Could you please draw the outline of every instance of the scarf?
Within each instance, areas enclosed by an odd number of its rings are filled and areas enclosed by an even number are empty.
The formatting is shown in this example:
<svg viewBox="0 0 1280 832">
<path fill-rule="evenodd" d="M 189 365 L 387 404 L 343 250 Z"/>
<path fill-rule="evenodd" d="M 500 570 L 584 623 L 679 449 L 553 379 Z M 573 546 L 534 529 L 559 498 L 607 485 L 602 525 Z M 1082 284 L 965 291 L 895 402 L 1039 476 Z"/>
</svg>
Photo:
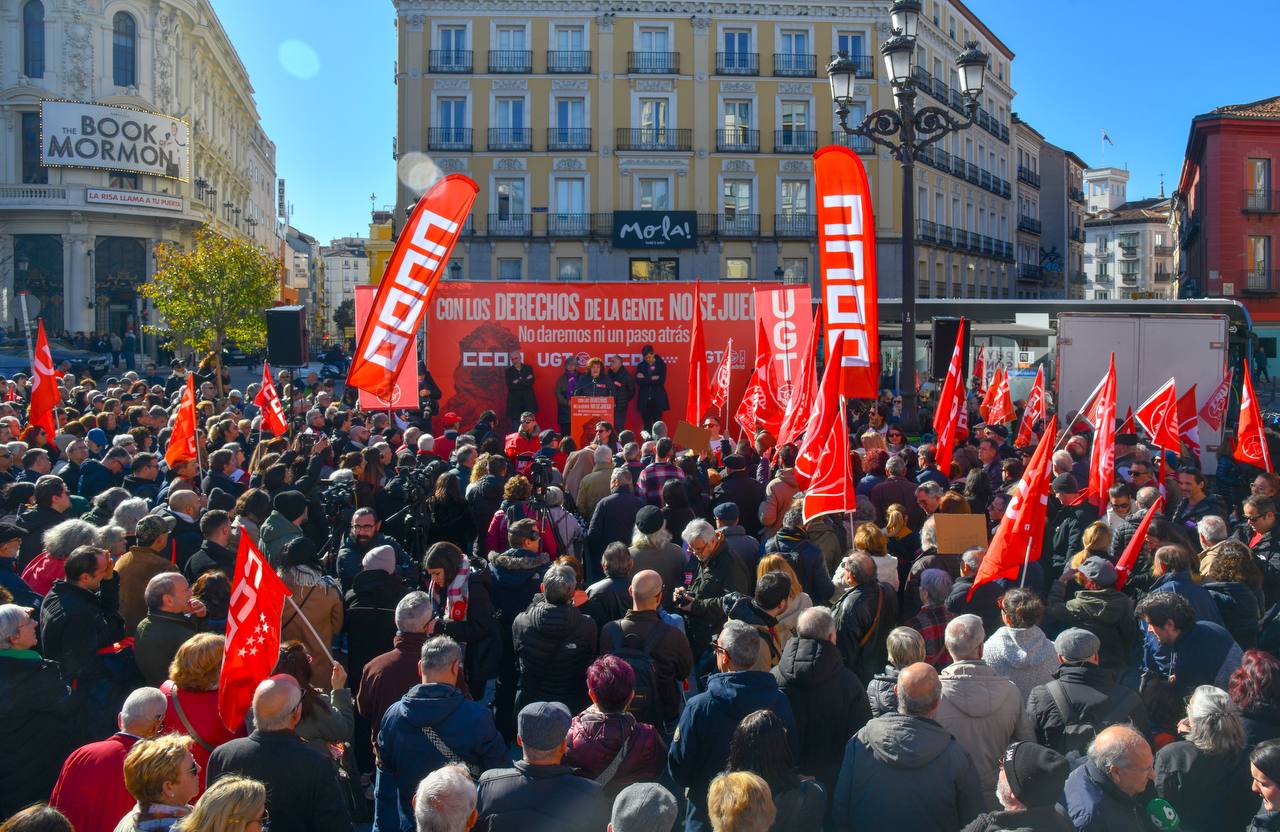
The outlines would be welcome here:
<svg viewBox="0 0 1280 832">
<path fill-rule="evenodd" d="M 469 576 L 470 566 L 467 560 L 463 558 L 457 574 L 447 587 L 445 603 L 445 612 L 447 620 L 457 622 L 466 621 L 469 595 Z"/>
</svg>

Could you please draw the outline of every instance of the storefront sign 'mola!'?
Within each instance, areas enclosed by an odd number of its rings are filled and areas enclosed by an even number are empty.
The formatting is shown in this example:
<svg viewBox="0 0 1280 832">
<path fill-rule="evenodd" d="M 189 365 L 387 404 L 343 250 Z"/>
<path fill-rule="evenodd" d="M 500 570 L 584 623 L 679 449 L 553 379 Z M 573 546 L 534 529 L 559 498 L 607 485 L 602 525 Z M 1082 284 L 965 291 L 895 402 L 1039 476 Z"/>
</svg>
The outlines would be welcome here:
<svg viewBox="0 0 1280 832">
<path fill-rule="evenodd" d="M 668 248 L 694 248 L 697 242 L 697 213 L 688 211 L 618 211 L 613 213 L 613 247 L 623 249 Z"/>
<path fill-rule="evenodd" d="M 75 102 L 41 101 L 40 163 L 47 167 L 71 167 L 107 169 L 142 173 L 186 181 L 190 178 L 190 125 L 183 119 L 128 108 Z"/>
</svg>

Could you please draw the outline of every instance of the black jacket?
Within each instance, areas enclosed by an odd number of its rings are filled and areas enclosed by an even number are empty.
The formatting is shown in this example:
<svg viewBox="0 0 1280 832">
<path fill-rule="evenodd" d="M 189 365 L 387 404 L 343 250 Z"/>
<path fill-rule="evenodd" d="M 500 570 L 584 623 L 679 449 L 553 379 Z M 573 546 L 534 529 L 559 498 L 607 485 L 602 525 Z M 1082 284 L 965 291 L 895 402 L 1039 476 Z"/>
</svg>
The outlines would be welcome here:
<svg viewBox="0 0 1280 832">
<path fill-rule="evenodd" d="M 245 490 L 245 485 L 234 481 L 222 473 L 210 471 L 202 481 L 202 490 L 207 495 L 211 494 L 214 488 L 218 488 L 229 494 L 234 498 L 238 498 Z"/>
<path fill-rule="evenodd" d="M 723 540 L 705 562 L 699 562 L 697 573 L 687 589 L 693 598 L 691 608 L 686 616 L 686 631 L 695 660 L 705 651 L 726 620 L 722 599 L 729 592 L 749 593 L 750 578 L 745 567 Z"/>
<path fill-rule="evenodd" d="M 961 577 L 954 582 L 952 591 L 946 601 L 946 609 L 956 616 L 963 614 L 976 614 L 982 619 L 985 633 L 992 634 L 1003 625 L 999 603 L 1005 588 L 1002 584 L 996 581 L 990 581 L 979 586 L 970 601 L 967 596 L 973 585 L 973 577 Z"/>
<path fill-rule="evenodd" d="M 166 508 L 159 512 L 173 519 L 174 527 L 170 534 L 172 551 L 176 557 L 176 564 L 179 570 L 183 569 L 188 561 L 203 544 L 204 538 L 199 529 L 198 522 L 181 517 Z M 229 574 L 228 578 L 234 578 L 234 574 Z"/>
<path fill-rule="evenodd" d="M 1111 724 L 1133 723 L 1134 727 L 1145 735 L 1149 735 L 1149 725 L 1145 707 L 1137 693 L 1117 683 L 1113 671 L 1086 663 L 1069 663 L 1061 666 L 1054 677 L 1061 683 L 1071 714 L 1062 714 L 1046 684 L 1038 685 L 1029 694 L 1026 706 L 1028 716 L 1033 725 L 1037 742 L 1062 753 L 1083 749 L 1070 748 L 1063 730 L 1069 725 L 1092 724 L 1097 732 Z"/>
<path fill-rule="evenodd" d="M 469 571 L 466 616 L 458 620 L 446 616 L 438 625 L 437 632 L 450 636 L 464 645 L 464 674 L 472 690 L 483 691 L 483 682 L 497 677 L 502 655 L 500 611 L 495 607 L 491 591 L 494 577 L 483 561 L 471 561 Z M 442 591 L 435 593 L 437 615 L 445 616 L 446 594 Z"/>
<path fill-rule="evenodd" d="M 1076 553 L 1083 549 L 1083 533 L 1087 527 L 1098 519 L 1098 511 L 1096 506 L 1081 497 L 1074 505 L 1060 505 L 1052 519 L 1052 530 L 1051 568 L 1047 579 L 1052 580 L 1062 573 L 1064 567 Z"/>
<path fill-rule="evenodd" d="M 1179 502 L 1170 518 L 1173 522 L 1182 526 L 1194 541 L 1197 522 L 1207 516 L 1214 515 L 1226 519 L 1231 515 L 1219 496 L 1215 494 L 1206 494 L 1205 498 L 1193 506 L 1185 499 Z"/>
<path fill-rule="evenodd" d="M 664 360 L 660 357 L 655 356 L 655 362 L 651 367 L 645 360 L 637 365 L 634 376 L 637 395 L 637 405 L 643 411 L 647 409 L 659 412 L 665 411 L 670 407 L 669 400 L 665 387 L 667 369 Z"/>
<path fill-rule="evenodd" d="M 396 605 L 406 593 L 403 583 L 395 576 L 380 569 L 361 571 L 354 578 L 344 597 L 343 631 L 348 638 L 348 671 L 352 679 L 360 679 L 366 663 L 386 651 L 393 642 L 397 631 L 394 618 Z"/>
<path fill-rule="evenodd" d="M 1229 582 L 1206 582 L 1201 585 L 1208 591 L 1221 615 L 1223 624 L 1243 650 L 1247 650 L 1255 645 L 1259 632 L 1259 624 L 1262 613 L 1259 595 L 1243 583 L 1236 581 Z"/>
<path fill-rule="evenodd" d="M 63 680 L 57 663 L 32 655 L 28 657 L 0 656 L 0 746 L 8 750 L 0 759 L 0 816 L 6 817 L 31 803 L 47 800 L 67 756 L 75 746 L 70 717 L 76 704 L 69 689 Z"/>
<path fill-rule="evenodd" d="M 123 620 L 118 615 L 115 592 L 107 584 L 118 584 L 119 578 L 114 576 L 98 593 L 92 593 L 64 580 L 57 580 L 44 600 L 40 615 L 40 642 L 44 656 L 58 662 L 68 682 L 78 680 L 83 674 L 96 674 L 102 667 L 96 652 L 101 648 L 112 644 L 124 636 Z"/>
<path fill-rule="evenodd" d="M 231 582 L 235 580 L 236 553 L 206 538 L 200 547 L 187 561 L 183 568 L 183 573 L 189 582 L 194 584 L 197 579 L 206 572 L 215 570 L 222 571 Z"/>
<path fill-rule="evenodd" d="M 845 666 L 837 647 L 829 642 L 795 635 L 785 645 L 781 661 L 772 671 L 776 681 L 789 700 L 795 717 L 801 754 L 798 763 L 801 773 L 816 776 L 828 794 L 833 794 L 847 741 L 872 718 L 864 686 L 854 673 Z"/>
<path fill-rule="evenodd" d="M 1073 832 L 1073 825 L 1055 806 L 1050 806 L 1012 811 L 1004 810 L 984 813 L 965 826 L 961 832 L 1021 832 Z"/>
<path fill-rule="evenodd" d="M 232 740 L 216 748 L 209 757 L 205 781 L 211 785 L 224 774 L 238 774 L 263 782 L 267 788 L 267 804 L 273 832 L 350 832 L 352 827 L 337 779 L 335 767 L 326 752 L 306 743 L 291 730 L 279 731 L 254 731 L 250 736 Z"/>
<path fill-rule="evenodd" d="M 1051 584 L 1045 616 L 1061 629 L 1076 627 L 1086 629 L 1098 637 L 1101 643 L 1099 651 L 1100 664 L 1104 667 L 1120 670 L 1132 667 L 1136 662 L 1139 632 L 1134 613 L 1134 603 L 1127 595 L 1110 587 L 1096 590 L 1079 590 L 1070 600 L 1066 600 L 1066 584 L 1056 580 Z"/>
<path fill-rule="evenodd" d="M 474 829 L 478 832 L 600 832 L 609 822 L 609 805 L 600 786 L 592 781 L 574 774 L 574 770 L 564 765 L 533 765 L 518 759 L 513 768 L 490 770 L 481 775 L 478 784 L 478 799 L 476 808 L 479 816 Z"/>
<path fill-rule="evenodd" d="M 1243 750 L 1233 755 L 1208 755 L 1189 741 L 1183 740 L 1167 744 L 1154 755 L 1154 780 L 1157 793 L 1171 803 L 1181 817 L 1181 829 L 1196 832 L 1203 830 L 1243 830 L 1261 806 L 1259 797 L 1251 791 L 1252 781 L 1247 751 Z"/>
<path fill-rule="evenodd" d="M 19 549 L 18 562 L 18 572 L 23 569 L 43 551 L 43 533 L 53 526 L 74 517 L 46 507 L 38 507 L 30 509 L 25 509 L 19 513 L 17 524 L 26 531 Z"/>
<path fill-rule="evenodd" d="M 633 534 L 636 516 L 639 510 L 646 505 L 645 501 L 632 493 L 629 489 L 620 487 L 612 490 L 610 494 L 597 503 L 589 524 L 586 538 L 590 557 L 598 563 L 605 549 L 610 543 L 619 542 L 629 546 Z"/>
<path fill-rule="evenodd" d="M 848 589 L 833 606 L 837 629 L 837 643 L 846 667 L 853 671 L 865 686 L 877 672 L 887 664 L 887 638 L 898 619 L 896 594 L 887 583 L 874 582 Z"/>
<path fill-rule="evenodd" d="M 100 461 L 91 458 L 82 463 L 78 491 L 79 495 L 89 500 L 110 488 L 121 484 L 124 474 L 115 474 Z"/>
<path fill-rule="evenodd" d="M 537 404 L 533 388 L 534 384 L 534 373 L 532 367 L 523 363 L 519 369 L 511 366 L 506 367 L 504 371 L 504 377 L 508 395 L 507 396 L 506 415 L 513 420 L 517 419 L 523 411 L 536 412 Z"/>
<path fill-rule="evenodd" d="M 586 591 L 588 599 L 581 607 L 582 611 L 592 617 L 599 628 L 609 622 L 621 619 L 631 607 L 630 586 L 630 576 L 617 578 L 605 578 L 589 586 Z"/>
<path fill-rule="evenodd" d="M 1242 711 L 1241 715 L 1247 736 L 1246 747 L 1252 749 L 1265 740 L 1280 738 L 1280 705 L 1274 704 L 1260 704 Z"/>
<path fill-rule="evenodd" d="M 712 507 L 724 503 L 734 502 L 739 508 L 740 522 L 747 534 L 755 537 L 759 535 L 761 528 L 759 517 L 759 507 L 765 499 L 765 486 L 745 471 L 733 471 L 726 476 L 714 490 L 711 496 Z"/>
<path fill-rule="evenodd" d="M 379 531 L 370 541 L 368 545 L 358 545 L 350 534 L 345 535 L 336 555 L 336 568 L 338 580 L 344 590 L 351 588 L 353 579 L 361 572 L 363 558 L 371 549 L 388 544 L 395 550 L 397 566 L 407 560 L 400 543 L 395 539 Z"/>
<path fill-rule="evenodd" d="M 527 610 L 516 616 L 512 628 L 514 649 L 519 662 L 520 680 L 517 696 L 517 709 L 536 701 L 557 701 L 567 705 L 571 713 L 578 713 L 590 704 L 586 689 L 586 671 L 597 655 L 598 635 L 595 621 L 570 604 L 553 604 L 536 599 Z"/>
<path fill-rule="evenodd" d="M 137 478 L 131 474 L 123 477 L 121 484 L 133 497 L 147 500 L 149 506 L 153 507 L 157 505 L 161 485 L 160 481 Z M 211 492 L 205 490 L 206 494 Z"/>
<path fill-rule="evenodd" d="M 664 627 L 664 634 L 650 651 L 657 690 L 655 697 L 663 722 L 673 724 L 680 714 L 683 704 L 680 682 L 689 675 L 693 667 L 693 658 L 687 636 L 677 628 L 661 620 L 657 611 L 641 611 L 629 610 L 622 619 L 606 624 L 601 630 L 599 644 L 601 654 L 615 653 L 624 646 L 639 649 L 654 627 Z"/>
</svg>

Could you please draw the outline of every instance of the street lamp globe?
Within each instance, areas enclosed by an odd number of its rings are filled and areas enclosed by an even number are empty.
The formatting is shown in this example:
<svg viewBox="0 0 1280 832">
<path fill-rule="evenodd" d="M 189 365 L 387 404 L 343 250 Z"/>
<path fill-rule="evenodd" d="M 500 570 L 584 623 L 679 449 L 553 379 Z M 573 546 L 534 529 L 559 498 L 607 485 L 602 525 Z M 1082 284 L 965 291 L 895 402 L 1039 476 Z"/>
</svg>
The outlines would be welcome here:
<svg viewBox="0 0 1280 832">
<path fill-rule="evenodd" d="M 891 83 L 896 87 L 903 87 L 911 80 L 912 61 L 915 48 L 915 38 L 907 36 L 899 31 L 883 43 L 880 50 L 883 57 L 886 71 Z"/>
<path fill-rule="evenodd" d="M 856 68 L 856 63 L 842 53 L 834 58 L 827 67 L 827 72 L 831 88 L 833 102 L 837 109 L 848 110 L 852 104 L 855 86 Z"/>
<path fill-rule="evenodd" d="M 974 101 L 979 100 L 983 88 L 985 69 L 989 60 L 988 55 L 980 50 L 976 42 L 968 42 L 965 50 L 957 56 L 956 62 L 962 94 Z"/>
<path fill-rule="evenodd" d="M 913 38 L 917 36 L 918 17 L 922 9 L 922 0 L 894 0 L 890 12 L 891 25 L 893 29 L 900 30 L 904 36 Z"/>
</svg>

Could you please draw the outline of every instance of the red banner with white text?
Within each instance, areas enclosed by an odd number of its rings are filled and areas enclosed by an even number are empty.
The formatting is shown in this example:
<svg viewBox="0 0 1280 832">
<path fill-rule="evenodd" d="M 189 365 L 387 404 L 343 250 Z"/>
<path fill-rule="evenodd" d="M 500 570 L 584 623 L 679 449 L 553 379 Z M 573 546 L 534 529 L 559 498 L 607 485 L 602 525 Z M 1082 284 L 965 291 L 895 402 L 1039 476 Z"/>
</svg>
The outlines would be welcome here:
<svg viewBox="0 0 1280 832">
<path fill-rule="evenodd" d="M 685 410 L 688 375 L 688 344 L 695 292 L 694 282 L 637 282 L 597 283 L 461 281 L 442 281 L 428 307 L 428 368 L 443 392 L 442 410 L 457 412 L 468 426 L 487 408 L 504 414 L 507 393 L 504 376 L 511 350 L 522 350 L 525 363 L 534 369 L 538 423 L 544 427 L 557 425 L 555 386 L 567 356 L 576 356 L 581 368 L 589 358 L 619 355 L 630 373 L 641 360 L 642 346 L 652 345 L 667 367 L 665 388 L 670 405 L 664 417 L 672 431 Z M 743 282 L 701 282 L 700 286 L 708 376 L 722 360 L 730 337 L 733 341 L 731 388 L 726 409 L 730 417 L 738 406 L 754 362 L 755 323 L 754 292 L 758 284 Z M 635 428 L 640 424 L 635 398 L 630 400 L 625 426 Z"/>
<path fill-rule="evenodd" d="M 755 294 L 756 313 L 770 353 L 770 361 L 764 380 L 776 394 L 777 401 L 785 408 L 799 379 L 804 358 L 803 352 L 813 325 L 813 312 L 809 286 L 787 286 L 775 288 L 758 289 Z M 756 351 L 763 351 L 764 347 L 757 343 Z"/>
<path fill-rule="evenodd" d="M 408 339 L 406 354 L 411 357 L 404 361 L 394 380 L 389 397 L 381 395 L 361 388 L 359 395 L 359 407 L 365 410 L 415 409 L 419 406 L 418 385 L 417 332 Z M 359 285 L 355 287 L 354 308 L 358 334 L 362 334 L 372 321 L 372 309 L 378 287 L 371 285 Z"/>
<path fill-rule="evenodd" d="M 842 368 L 840 391 L 847 398 L 874 399 L 878 395 L 880 376 L 875 228 L 869 182 L 861 160 L 851 149 L 833 145 L 819 149 L 815 155 L 816 203 L 826 352 L 831 355 L 839 333 L 843 333 L 841 353 L 838 357 Z"/>
</svg>

